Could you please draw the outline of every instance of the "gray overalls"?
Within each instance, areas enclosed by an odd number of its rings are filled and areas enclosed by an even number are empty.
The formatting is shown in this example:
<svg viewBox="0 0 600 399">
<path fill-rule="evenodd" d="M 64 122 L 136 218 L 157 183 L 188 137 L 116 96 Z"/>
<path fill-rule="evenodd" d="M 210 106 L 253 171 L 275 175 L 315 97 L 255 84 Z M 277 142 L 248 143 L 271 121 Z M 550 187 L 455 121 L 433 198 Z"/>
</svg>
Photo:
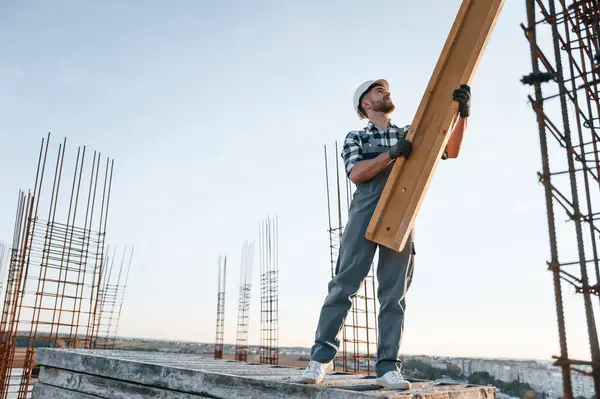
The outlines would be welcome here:
<svg viewBox="0 0 600 399">
<path fill-rule="evenodd" d="M 377 296 L 379 301 L 377 357 L 375 368 L 377 378 L 392 370 L 400 370 L 401 364 L 399 352 L 404 325 L 405 297 L 411 282 L 414 263 L 414 232 L 411 232 L 407 243 L 400 253 L 366 239 L 365 232 L 393 165 L 391 163 L 385 170 L 371 180 L 358 184 L 349 209 L 348 221 L 344 229 L 335 271 L 335 277 L 328 283 L 328 293 L 321 311 L 315 337 L 315 343 L 311 350 L 311 359 L 325 364 L 334 358 L 340 343 L 337 339 L 351 305 L 351 300 L 359 290 L 361 283 L 369 273 L 376 249 L 379 248 L 379 256 L 376 271 L 378 282 Z M 363 159 L 371 159 L 390 148 L 367 144 L 363 150 Z"/>
</svg>

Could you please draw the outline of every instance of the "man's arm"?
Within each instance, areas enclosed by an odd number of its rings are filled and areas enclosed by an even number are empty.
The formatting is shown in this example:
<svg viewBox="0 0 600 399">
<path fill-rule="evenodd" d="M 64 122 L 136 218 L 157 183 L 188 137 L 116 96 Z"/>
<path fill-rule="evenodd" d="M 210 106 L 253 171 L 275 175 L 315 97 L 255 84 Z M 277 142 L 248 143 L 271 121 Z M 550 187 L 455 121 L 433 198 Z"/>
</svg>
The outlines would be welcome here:
<svg viewBox="0 0 600 399">
<path fill-rule="evenodd" d="M 389 152 L 380 153 L 375 159 L 363 160 L 358 162 L 353 166 L 349 175 L 349 179 L 355 184 L 369 180 L 378 174 L 388 166 L 392 161 L 392 159 Z"/>
<path fill-rule="evenodd" d="M 448 159 L 457 158 L 459 154 L 461 145 L 466 128 L 468 116 L 470 115 L 469 102 L 471 95 L 470 86 L 466 84 L 461 84 L 461 86 L 453 91 L 453 100 L 459 102 L 459 118 L 453 130 L 445 148 L 444 159 Z"/>
<path fill-rule="evenodd" d="M 465 131 L 466 131 L 467 121 L 468 118 L 459 117 L 459 118 L 455 126 L 447 143 L 445 152 L 448 159 L 457 158 L 459 154 L 461 146 Z"/>
<path fill-rule="evenodd" d="M 362 154 L 362 148 L 359 137 L 356 133 L 352 132 L 347 135 L 343 145 L 342 156 L 348 177 L 354 184 L 357 184 L 371 179 L 383 170 L 395 159 L 400 156 L 408 157 L 412 150 L 412 145 L 409 140 L 401 139 L 387 151 L 379 154 L 376 158 L 365 160 Z"/>
</svg>

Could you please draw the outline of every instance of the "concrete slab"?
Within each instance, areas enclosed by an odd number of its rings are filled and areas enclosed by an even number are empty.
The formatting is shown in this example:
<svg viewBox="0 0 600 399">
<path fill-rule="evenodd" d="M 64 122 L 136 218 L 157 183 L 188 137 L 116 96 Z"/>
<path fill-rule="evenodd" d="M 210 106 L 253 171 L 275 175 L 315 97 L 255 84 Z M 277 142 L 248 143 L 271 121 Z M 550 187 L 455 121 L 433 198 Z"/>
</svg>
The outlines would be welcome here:
<svg viewBox="0 0 600 399">
<path fill-rule="evenodd" d="M 32 398 L 41 399 L 98 399 L 98 397 L 89 395 L 74 391 L 57 387 L 51 385 L 47 385 L 39 382 L 36 382 L 32 390 Z"/>
<path fill-rule="evenodd" d="M 90 395 L 90 397 L 113 398 L 144 399 L 150 398 L 157 399 L 194 399 L 207 398 L 206 396 L 184 393 L 150 386 L 146 386 L 129 382 L 65 370 L 54 368 L 47 368 L 38 381 L 46 385 L 50 385 L 68 391 Z"/>
<path fill-rule="evenodd" d="M 495 388 L 461 384 L 449 385 L 423 381 L 414 381 L 412 389 L 407 391 L 386 390 L 375 384 L 375 377 L 343 373 L 331 373 L 321 385 L 304 385 L 299 379 L 302 369 L 298 368 L 213 359 L 208 357 L 154 352 L 94 350 L 71 350 L 40 348 L 35 359 L 41 366 L 39 383 L 42 390 L 51 387 L 103 398 L 163 398 L 188 399 L 205 397 L 234 399 L 239 398 L 274 398 L 363 399 L 386 398 L 419 399 L 496 399 Z M 41 393 L 32 395 L 34 399 L 47 398 Z M 76 396 L 60 396 L 66 399 Z"/>
</svg>

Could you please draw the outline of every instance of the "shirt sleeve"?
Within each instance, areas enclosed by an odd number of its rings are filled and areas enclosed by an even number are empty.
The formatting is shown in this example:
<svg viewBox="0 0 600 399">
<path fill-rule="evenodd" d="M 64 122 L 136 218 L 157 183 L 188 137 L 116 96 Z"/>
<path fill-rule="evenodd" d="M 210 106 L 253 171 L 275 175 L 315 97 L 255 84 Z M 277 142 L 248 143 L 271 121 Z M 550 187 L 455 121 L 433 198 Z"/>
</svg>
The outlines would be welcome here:
<svg viewBox="0 0 600 399">
<path fill-rule="evenodd" d="M 406 138 L 407 135 L 409 130 L 410 130 L 410 123 L 409 125 L 405 125 L 403 129 L 403 136 L 401 137 Z"/>
<path fill-rule="evenodd" d="M 358 134 L 354 132 L 349 132 L 344 141 L 342 152 L 341 156 L 344 162 L 347 176 L 349 176 L 351 171 L 355 164 L 363 159 L 363 155 L 361 142 Z"/>
</svg>

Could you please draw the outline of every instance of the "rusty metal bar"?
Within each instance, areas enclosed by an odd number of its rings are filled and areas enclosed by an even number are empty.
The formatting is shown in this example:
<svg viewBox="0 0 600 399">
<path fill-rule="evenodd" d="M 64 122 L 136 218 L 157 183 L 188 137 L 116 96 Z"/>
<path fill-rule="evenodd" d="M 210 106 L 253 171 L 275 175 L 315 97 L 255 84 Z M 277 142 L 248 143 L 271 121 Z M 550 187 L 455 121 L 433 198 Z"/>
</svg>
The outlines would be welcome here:
<svg viewBox="0 0 600 399">
<path fill-rule="evenodd" d="M 114 262 L 116 258 L 116 246 L 112 256 L 105 255 L 104 265 L 108 268 L 101 284 L 100 296 L 98 300 L 100 311 L 93 347 L 105 349 L 115 349 L 119 323 L 129 274 L 133 257 L 134 248 L 131 249 L 128 265 L 126 270 L 124 270 L 127 247 L 124 247 L 118 272 L 113 275 L 114 267 Z M 125 272 L 125 281 L 121 280 Z M 116 274 L 116 282 L 114 277 Z"/>
<path fill-rule="evenodd" d="M 88 325 L 88 335 L 86 338 L 93 340 L 94 332 L 97 334 L 99 318 L 98 311 L 98 301 L 91 299 L 100 297 L 100 291 L 103 271 L 102 264 L 104 253 L 104 239 L 106 234 L 106 230 L 111 189 L 114 165 L 114 160 L 107 159 L 105 172 L 100 214 L 98 231 L 100 232 L 97 246 L 95 262 L 98 267 L 94 268 L 94 281 L 97 285 L 92 287 L 92 296 L 90 299 L 90 305 L 93 309 L 92 321 Z M 91 334 L 89 331 L 91 325 Z"/>
<path fill-rule="evenodd" d="M 216 329 L 215 350 L 214 357 L 217 359 L 223 359 L 224 337 L 224 325 L 225 303 L 226 275 L 227 255 L 219 256 L 218 265 L 218 278 L 217 301 L 217 314 Z"/>
<path fill-rule="evenodd" d="M 78 348 L 93 348 L 96 341 L 94 323 L 98 317 L 98 290 L 101 285 L 104 247 L 112 173 L 112 162 L 108 160 L 99 220 L 93 218 L 96 191 L 94 181 L 99 175 L 92 165 L 89 189 L 85 186 L 84 171 L 86 167 L 86 148 L 78 147 L 70 187 L 60 187 L 65 172 L 66 138 L 59 144 L 52 178 L 47 185 L 44 178 L 46 172 L 50 139 L 50 134 L 42 141 L 33 191 L 26 194 L 22 190 L 19 195 L 2 318 L 0 325 L 0 393 L 2 397 L 26 398 L 30 396 L 32 385 L 37 377 L 38 368 L 35 363 L 36 348 L 40 346 Z M 87 190 L 88 195 L 85 212 L 81 210 L 81 199 Z M 94 152 L 93 165 L 101 160 Z M 67 198 L 62 193 L 61 189 L 70 191 Z M 83 337 L 79 332 L 80 328 L 88 332 Z M 45 210 L 47 219 L 38 217 Z M 91 229 L 96 222 L 97 230 Z"/>
<path fill-rule="evenodd" d="M 260 267 L 261 297 L 261 328 L 260 347 L 259 354 L 261 363 L 272 364 L 279 364 L 279 350 L 278 341 L 279 335 L 278 312 L 278 277 L 279 272 L 278 259 L 278 217 L 273 218 L 269 217 L 262 221 L 259 227 Z"/>
<path fill-rule="evenodd" d="M 247 361 L 248 355 L 248 339 L 249 317 L 251 290 L 251 280 L 254 256 L 254 241 L 244 241 L 242 248 L 242 252 L 240 272 L 239 305 L 238 303 L 238 320 L 236 336 L 235 357 L 237 361 Z"/>
<path fill-rule="evenodd" d="M 560 355 L 555 363 L 562 370 L 563 388 L 563 398 L 570 399 L 574 396 L 571 375 L 577 363 L 569 358 L 562 284 L 568 284 L 574 287 L 577 294 L 582 298 L 590 347 L 592 374 L 596 391 L 600 393 L 600 348 L 591 299 L 591 295 L 598 295 L 598 284 L 600 280 L 600 261 L 598 253 L 598 233 L 600 229 L 596 224 L 598 187 L 600 189 L 600 137 L 599 133 L 600 109 L 598 86 L 600 82 L 600 33 L 598 26 L 600 11 L 596 1 L 588 0 L 573 2 L 568 6 L 564 0 L 527 0 L 527 27 L 521 25 L 529 42 L 531 55 L 532 73 L 524 77 L 522 82 L 534 86 L 535 98 L 530 98 L 538 121 L 543 172 L 538 174 L 545 189 L 551 258 L 548 268 L 553 275 L 560 349 Z M 560 262 L 559 257 L 559 244 L 556 233 L 555 205 L 564 210 L 572 227 L 571 236 L 563 245 L 577 249 L 578 260 L 574 262 Z M 537 40 L 538 34 L 550 34 L 551 58 L 545 55 Z M 554 137 L 563 151 L 549 152 L 547 137 Z M 542 84 L 555 93 L 542 95 Z M 592 282 L 588 267 L 593 267 L 596 282 Z M 569 118 L 569 107 L 573 110 L 573 120 Z M 553 118 L 560 119 L 560 123 L 551 123 Z M 565 266 L 571 267 L 567 273 Z M 541 18 L 536 20 L 538 12 Z"/>
<path fill-rule="evenodd" d="M 377 333 L 377 306 L 374 270 L 374 262 L 372 264 L 370 272 L 361 284 L 359 290 L 351 300 L 351 307 L 342 327 L 341 336 L 341 347 L 334 362 L 334 368 L 341 367 L 341 371 L 368 374 L 374 374 L 374 364 L 376 359 Z M 328 227 L 330 250 L 331 279 L 335 276 L 335 272 L 344 226 L 346 222 L 351 201 L 353 196 L 354 184 L 348 179 L 340 166 L 341 159 L 337 140 L 334 144 L 335 150 L 335 175 L 330 183 L 329 168 L 329 163 L 327 155 L 327 148 L 325 144 L 325 169 L 327 204 L 329 222 Z M 332 199 L 329 193 L 331 183 L 335 185 L 337 196 Z M 332 212 L 337 212 L 337 223 L 332 226 Z M 342 196 L 342 185 L 346 189 Z"/>
<path fill-rule="evenodd" d="M 0 241 L 0 293 L 2 293 L 6 285 L 6 281 L 4 279 L 4 275 L 9 258 L 10 249 L 9 244 L 3 241 Z"/>
</svg>

